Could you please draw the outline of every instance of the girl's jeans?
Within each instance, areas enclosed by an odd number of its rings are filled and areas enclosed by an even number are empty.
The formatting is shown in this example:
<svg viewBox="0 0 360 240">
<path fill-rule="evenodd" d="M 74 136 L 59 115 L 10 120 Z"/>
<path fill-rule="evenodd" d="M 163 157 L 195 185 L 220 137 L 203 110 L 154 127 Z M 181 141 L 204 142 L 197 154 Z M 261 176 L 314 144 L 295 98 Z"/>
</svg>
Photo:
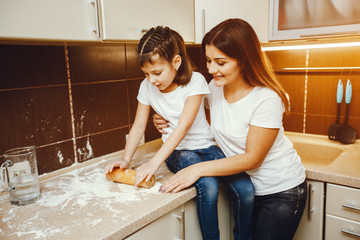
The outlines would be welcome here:
<svg viewBox="0 0 360 240">
<path fill-rule="evenodd" d="M 307 188 L 306 181 L 301 184 L 291 189 L 281 192 L 263 196 L 255 196 L 254 215 L 254 240 L 292 240 L 300 221 L 306 204 Z"/>
<path fill-rule="evenodd" d="M 233 210 L 234 220 L 235 224 L 233 232 L 236 240 L 252 239 L 252 233 L 253 229 L 252 225 L 254 200 L 255 189 L 249 177 L 246 173 L 241 173 L 235 175 L 220 177 L 229 191 L 231 195 L 232 202 L 234 203 Z M 220 239 L 218 225 L 217 201 L 218 199 L 219 185 L 217 177 L 202 177 L 194 184 L 197 191 L 197 195 L 196 199 L 197 203 L 197 209 L 199 221 L 203 239 L 206 240 Z M 168 168 L 175 173 L 193 164 L 211 160 L 225 158 L 225 156 L 218 146 L 212 146 L 208 148 L 196 150 L 176 150 L 170 155 L 166 161 Z"/>
</svg>

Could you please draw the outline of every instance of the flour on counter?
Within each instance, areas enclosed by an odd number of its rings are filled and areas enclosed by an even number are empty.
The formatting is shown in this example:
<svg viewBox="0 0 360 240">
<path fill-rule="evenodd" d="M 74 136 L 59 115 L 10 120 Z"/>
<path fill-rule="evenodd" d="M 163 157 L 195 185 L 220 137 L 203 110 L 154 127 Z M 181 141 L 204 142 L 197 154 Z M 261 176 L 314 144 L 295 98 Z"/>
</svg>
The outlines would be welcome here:
<svg viewBox="0 0 360 240">
<path fill-rule="evenodd" d="M 126 221 L 131 216 L 131 212 L 125 210 L 131 207 L 133 202 L 140 202 L 159 194 L 158 190 L 162 184 L 157 181 L 151 189 L 141 188 L 137 188 L 133 186 L 117 183 L 107 180 L 104 173 L 103 164 L 107 160 L 103 160 L 98 163 L 87 167 L 79 168 L 57 177 L 48 179 L 41 183 L 41 198 L 35 203 L 21 207 L 15 206 L 3 208 L 0 204 L 0 225 L 5 226 L 6 231 L 0 230 L 0 238 L 7 236 L 5 239 L 59 239 L 54 236 L 65 236 L 71 232 L 74 228 L 83 229 L 88 232 L 94 231 L 97 227 L 111 223 L 116 225 L 121 221 Z M 111 216 L 111 221 L 103 217 L 104 216 Z M 40 209 L 34 214 L 33 209 Z"/>
<path fill-rule="evenodd" d="M 151 193 L 151 194 L 158 193 L 158 190 L 161 184 L 157 182 L 151 189 L 137 188 L 133 186 L 111 182 L 106 179 L 103 168 L 99 167 L 93 169 L 87 168 L 73 170 L 73 171 L 61 176 L 58 181 L 49 181 L 44 183 L 44 188 L 47 190 L 43 191 L 40 201 L 38 199 L 38 204 L 48 207 L 59 207 L 63 209 L 70 205 L 73 206 L 86 207 L 90 202 L 101 207 L 109 207 L 110 203 L 114 202 L 128 204 L 134 201 L 139 201 L 141 200 L 140 196 L 144 196 Z"/>
</svg>

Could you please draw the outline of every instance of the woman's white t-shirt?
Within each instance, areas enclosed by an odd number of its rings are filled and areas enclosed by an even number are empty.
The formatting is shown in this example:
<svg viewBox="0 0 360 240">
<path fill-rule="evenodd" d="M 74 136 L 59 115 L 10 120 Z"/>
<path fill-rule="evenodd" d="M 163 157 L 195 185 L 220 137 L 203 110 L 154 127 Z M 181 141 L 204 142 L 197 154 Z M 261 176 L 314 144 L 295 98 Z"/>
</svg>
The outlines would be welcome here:
<svg viewBox="0 0 360 240">
<path fill-rule="evenodd" d="M 211 117 L 211 129 L 215 139 L 227 157 L 245 153 L 246 141 L 250 125 L 266 128 L 278 128 L 279 132 L 275 141 L 262 164 L 259 168 L 246 171 L 251 178 L 256 190 L 256 195 L 266 195 L 287 190 L 301 184 L 305 179 L 305 169 L 301 162 L 301 160 L 289 139 L 284 134 L 284 130 L 282 124 L 282 117 L 284 112 L 284 108 L 281 99 L 275 92 L 268 88 L 264 87 L 256 87 L 245 97 L 233 103 L 228 103 L 225 98 L 223 92 L 223 87 L 217 87 L 212 80 L 209 85 L 210 93 L 207 98 Z"/>
<path fill-rule="evenodd" d="M 197 72 L 193 72 L 190 82 L 184 86 L 178 86 L 174 91 L 167 93 L 162 93 L 158 88 L 154 86 L 146 79 L 143 80 L 140 86 L 137 98 L 139 102 L 145 105 L 150 105 L 154 110 L 157 113 L 164 118 L 169 121 L 169 127 L 164 129 L 168 133 L 161 136 L 164 143 L 177 126 L 186 101 L 187 97 L 197 95 L 205 95 L 209 94 L 209 90 L 208 85 L 203 75 Z M 203 98 L 200 107 L 196 117 L 191 127 L 186 135 L 176 148 L 176 150 L 181 150 L 185 149 L 189 150 L 204 149 L 216 144 L 211 132 L 210 127 L 206 119 L 204 107 L 204 101 Z"/>
</svg>

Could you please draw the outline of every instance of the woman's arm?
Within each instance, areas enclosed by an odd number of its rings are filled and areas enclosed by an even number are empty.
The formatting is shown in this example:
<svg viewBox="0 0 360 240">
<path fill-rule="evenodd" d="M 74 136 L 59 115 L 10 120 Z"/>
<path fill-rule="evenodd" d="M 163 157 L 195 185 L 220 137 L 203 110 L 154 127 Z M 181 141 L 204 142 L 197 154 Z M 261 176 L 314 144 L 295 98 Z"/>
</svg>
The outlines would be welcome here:
<svg viewBox="0 0 360 240">
<path fill-rule="evenodd" d="M 114 167 L 127 168 L 129 167 L 132 158 L 143 135 L 145 131 L 148 119 L 150 112 L 150 107 L 149 105 L 145 105 L 139 102 L 137 108 L 136 114 L 134 122 L 127 139 L 124 151 L 122 158 L 122 160 L 111 163 L 105 167 L 105 173 L 110 172 L 112 171 Z"/>
<path fill-rule="evenodd" d="M 137 170 L 137 174 L 136 185 L 146 178 L 146 181 L 150 180 L 151 176 L 154 175 L 160 166 L 166 159 L 175 149 L 185 136 L 191 127 L 196 117 L 200 107 L 202 99 L 202 95 L 195 95 L 193 96 L 187 97 L 186 101 L 177 126 L 151 160 L 143 165 Z"/>
<path fill-rule="evenodd" d="M 250 125 L 246 145 L 245 153 L 236 155 L 230 157 L 212 161 L 208 161 L 192 165 L 178 172 L 165 183 L 161 186 L 161 191 L 166 192 L 177 192 L 185 188 L 190 186 L 201 177 L 210 176 L 224 176 L 236 174 L 248 170 L 255 169 L 260 167 L 276 139 L 279 129 L 272 129 L 259 127 Z"/>
</svg>

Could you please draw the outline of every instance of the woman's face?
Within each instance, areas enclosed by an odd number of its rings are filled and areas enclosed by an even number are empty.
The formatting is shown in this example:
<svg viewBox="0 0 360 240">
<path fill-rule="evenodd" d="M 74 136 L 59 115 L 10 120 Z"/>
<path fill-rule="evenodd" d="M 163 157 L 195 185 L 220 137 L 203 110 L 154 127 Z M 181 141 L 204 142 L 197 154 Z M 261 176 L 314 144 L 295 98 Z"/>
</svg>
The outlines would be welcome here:
<svg viewBox="0 0 360 240">
<path fill-rule="evenodd" d="M 205 45 L 205 53 L 207 61 L 207 65 L 208 71 L 213 77 L 215 85 L 219 87 L 229 85 L 235 82 L 235 81 L 242 80 L 241 69 L 238 64 L 237 59 L 228 56 L 213 45 Z"/>
<path fill-rule="evenodd" d="M 171 63 L 165 60 L 160 58 L 161 57 L 157 54 L 152 57 L 152 63 L 147 63 L 141 68 L 142 70 L 145 74 L 146 79 L 153 85 L 157 87 L 160 91 L 165 93 L 170 92 L 176 89 L 178 85 L 174 83 L 173 82 L 177 73 L 176 69 L 177 67 L 177 63 L 174 59 Z"/>
</svg>

